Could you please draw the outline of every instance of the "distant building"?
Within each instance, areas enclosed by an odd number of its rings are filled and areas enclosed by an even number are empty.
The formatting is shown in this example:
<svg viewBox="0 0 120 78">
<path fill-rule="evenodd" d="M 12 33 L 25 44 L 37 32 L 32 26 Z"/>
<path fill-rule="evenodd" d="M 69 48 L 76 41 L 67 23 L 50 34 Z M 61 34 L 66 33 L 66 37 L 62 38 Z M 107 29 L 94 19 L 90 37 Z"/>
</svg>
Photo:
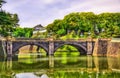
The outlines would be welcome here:
<svg viewBox="0 0 120 78">
<path fill-rule="evenodd" d="M 41 33 L 46 32 L 45 26 L 44 28 L 41 24 L 37 25 L 32 29 L 34 29 L 33 34 L 40 32 Z"/>
</svg>

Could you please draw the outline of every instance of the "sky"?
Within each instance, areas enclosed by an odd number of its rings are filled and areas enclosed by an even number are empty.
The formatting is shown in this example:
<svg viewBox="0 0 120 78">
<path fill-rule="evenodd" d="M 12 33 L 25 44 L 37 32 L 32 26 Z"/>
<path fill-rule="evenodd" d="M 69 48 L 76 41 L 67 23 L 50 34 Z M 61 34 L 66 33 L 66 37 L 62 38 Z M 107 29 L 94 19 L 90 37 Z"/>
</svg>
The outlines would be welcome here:
<svg viewBox="0 0 120 78">
<path fill-rule="evenodd" d="M 18 15 L 20 20 L 19 23 L 21 27 L 33 27 L 39 24 L 44 25 L 42 26 L 46 26 L 51 23 L 56 19 L 63 19 L 65 15 L 66 15 L 73 12 L 95 12 L 93 13 L 97 14 L 105 12 L 120 12 L 120 0 L 5 0 L 7 3 L 2 6 L 3 10 L 4 10 L 11 13 L 15 14 L 16 12 Z"/>
</svg>

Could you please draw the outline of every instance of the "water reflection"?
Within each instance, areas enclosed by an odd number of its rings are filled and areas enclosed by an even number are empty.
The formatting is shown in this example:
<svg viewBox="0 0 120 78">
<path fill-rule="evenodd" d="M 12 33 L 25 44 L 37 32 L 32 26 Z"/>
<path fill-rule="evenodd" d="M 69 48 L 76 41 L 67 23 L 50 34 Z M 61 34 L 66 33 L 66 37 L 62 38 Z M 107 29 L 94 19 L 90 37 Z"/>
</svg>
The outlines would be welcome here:
<svg viewBox="0 0 120 78">
<path fill-rule="evenodd" d="M 21 74 L 17 74 L 16 73 L 15 78 L 39 78 L 33 74 L 35 73 L 19 73 Z"/>
<path fill-rule="evenodd" d="M 6 57 L 8 58 L 2 59 L 0 61 L 0 78 L 34 78 L 68 78 L 119 78 L 120 76 L 120 58 L 118 57 L 100 57 L 84 56 L 74 57 L 76 56 L 68 57 L 59 57 L 49 56 L 47 57 L 31 58 L 21 59 L 17 59 L 17 60 L 11 57 Z"/>
</svg>

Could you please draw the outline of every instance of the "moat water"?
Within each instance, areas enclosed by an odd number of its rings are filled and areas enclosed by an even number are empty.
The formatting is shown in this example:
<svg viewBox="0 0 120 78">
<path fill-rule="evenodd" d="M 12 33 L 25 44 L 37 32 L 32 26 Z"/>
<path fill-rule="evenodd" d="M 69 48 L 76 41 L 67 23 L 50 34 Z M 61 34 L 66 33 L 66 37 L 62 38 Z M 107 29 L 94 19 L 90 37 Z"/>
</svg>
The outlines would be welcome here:
<svg viewBox="0 0 120 78">
<path fill-rule="evenodd" d="M 30 55 L 29 57 L 25 58 L 20 58 L 12 57 L 14 58 L 9 57 L 5 58 L 0 58 L 0 78 L 120 78 L 120 57 L 101 57 L 85 56 L 81 56 L 67 55 L 61 54 L 63 55 L 53 56 L 45 56 L 39 55 L 35 54 L 37 55 Z"/>
</svg>

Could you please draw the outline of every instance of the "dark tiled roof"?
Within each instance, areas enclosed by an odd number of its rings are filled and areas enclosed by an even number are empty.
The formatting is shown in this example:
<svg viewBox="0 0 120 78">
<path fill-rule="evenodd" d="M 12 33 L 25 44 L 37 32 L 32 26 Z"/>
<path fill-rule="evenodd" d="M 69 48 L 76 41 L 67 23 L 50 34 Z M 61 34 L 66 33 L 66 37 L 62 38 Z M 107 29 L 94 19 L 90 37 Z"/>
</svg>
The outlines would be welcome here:
<svg viewBox="0 0 120 78">
<path fill-rule="evenodd" d="M 38 26 L 37 24 L 34 28 L 34 31 L 44 30 L 45 29 L 40 23 Z"/>
<path fill-rule="evenodd" d="M 34 28 L 38 27 L 43 28 L 44 28 L 40 23 L 38 26 L 37 24 Z"/>
</svg>

